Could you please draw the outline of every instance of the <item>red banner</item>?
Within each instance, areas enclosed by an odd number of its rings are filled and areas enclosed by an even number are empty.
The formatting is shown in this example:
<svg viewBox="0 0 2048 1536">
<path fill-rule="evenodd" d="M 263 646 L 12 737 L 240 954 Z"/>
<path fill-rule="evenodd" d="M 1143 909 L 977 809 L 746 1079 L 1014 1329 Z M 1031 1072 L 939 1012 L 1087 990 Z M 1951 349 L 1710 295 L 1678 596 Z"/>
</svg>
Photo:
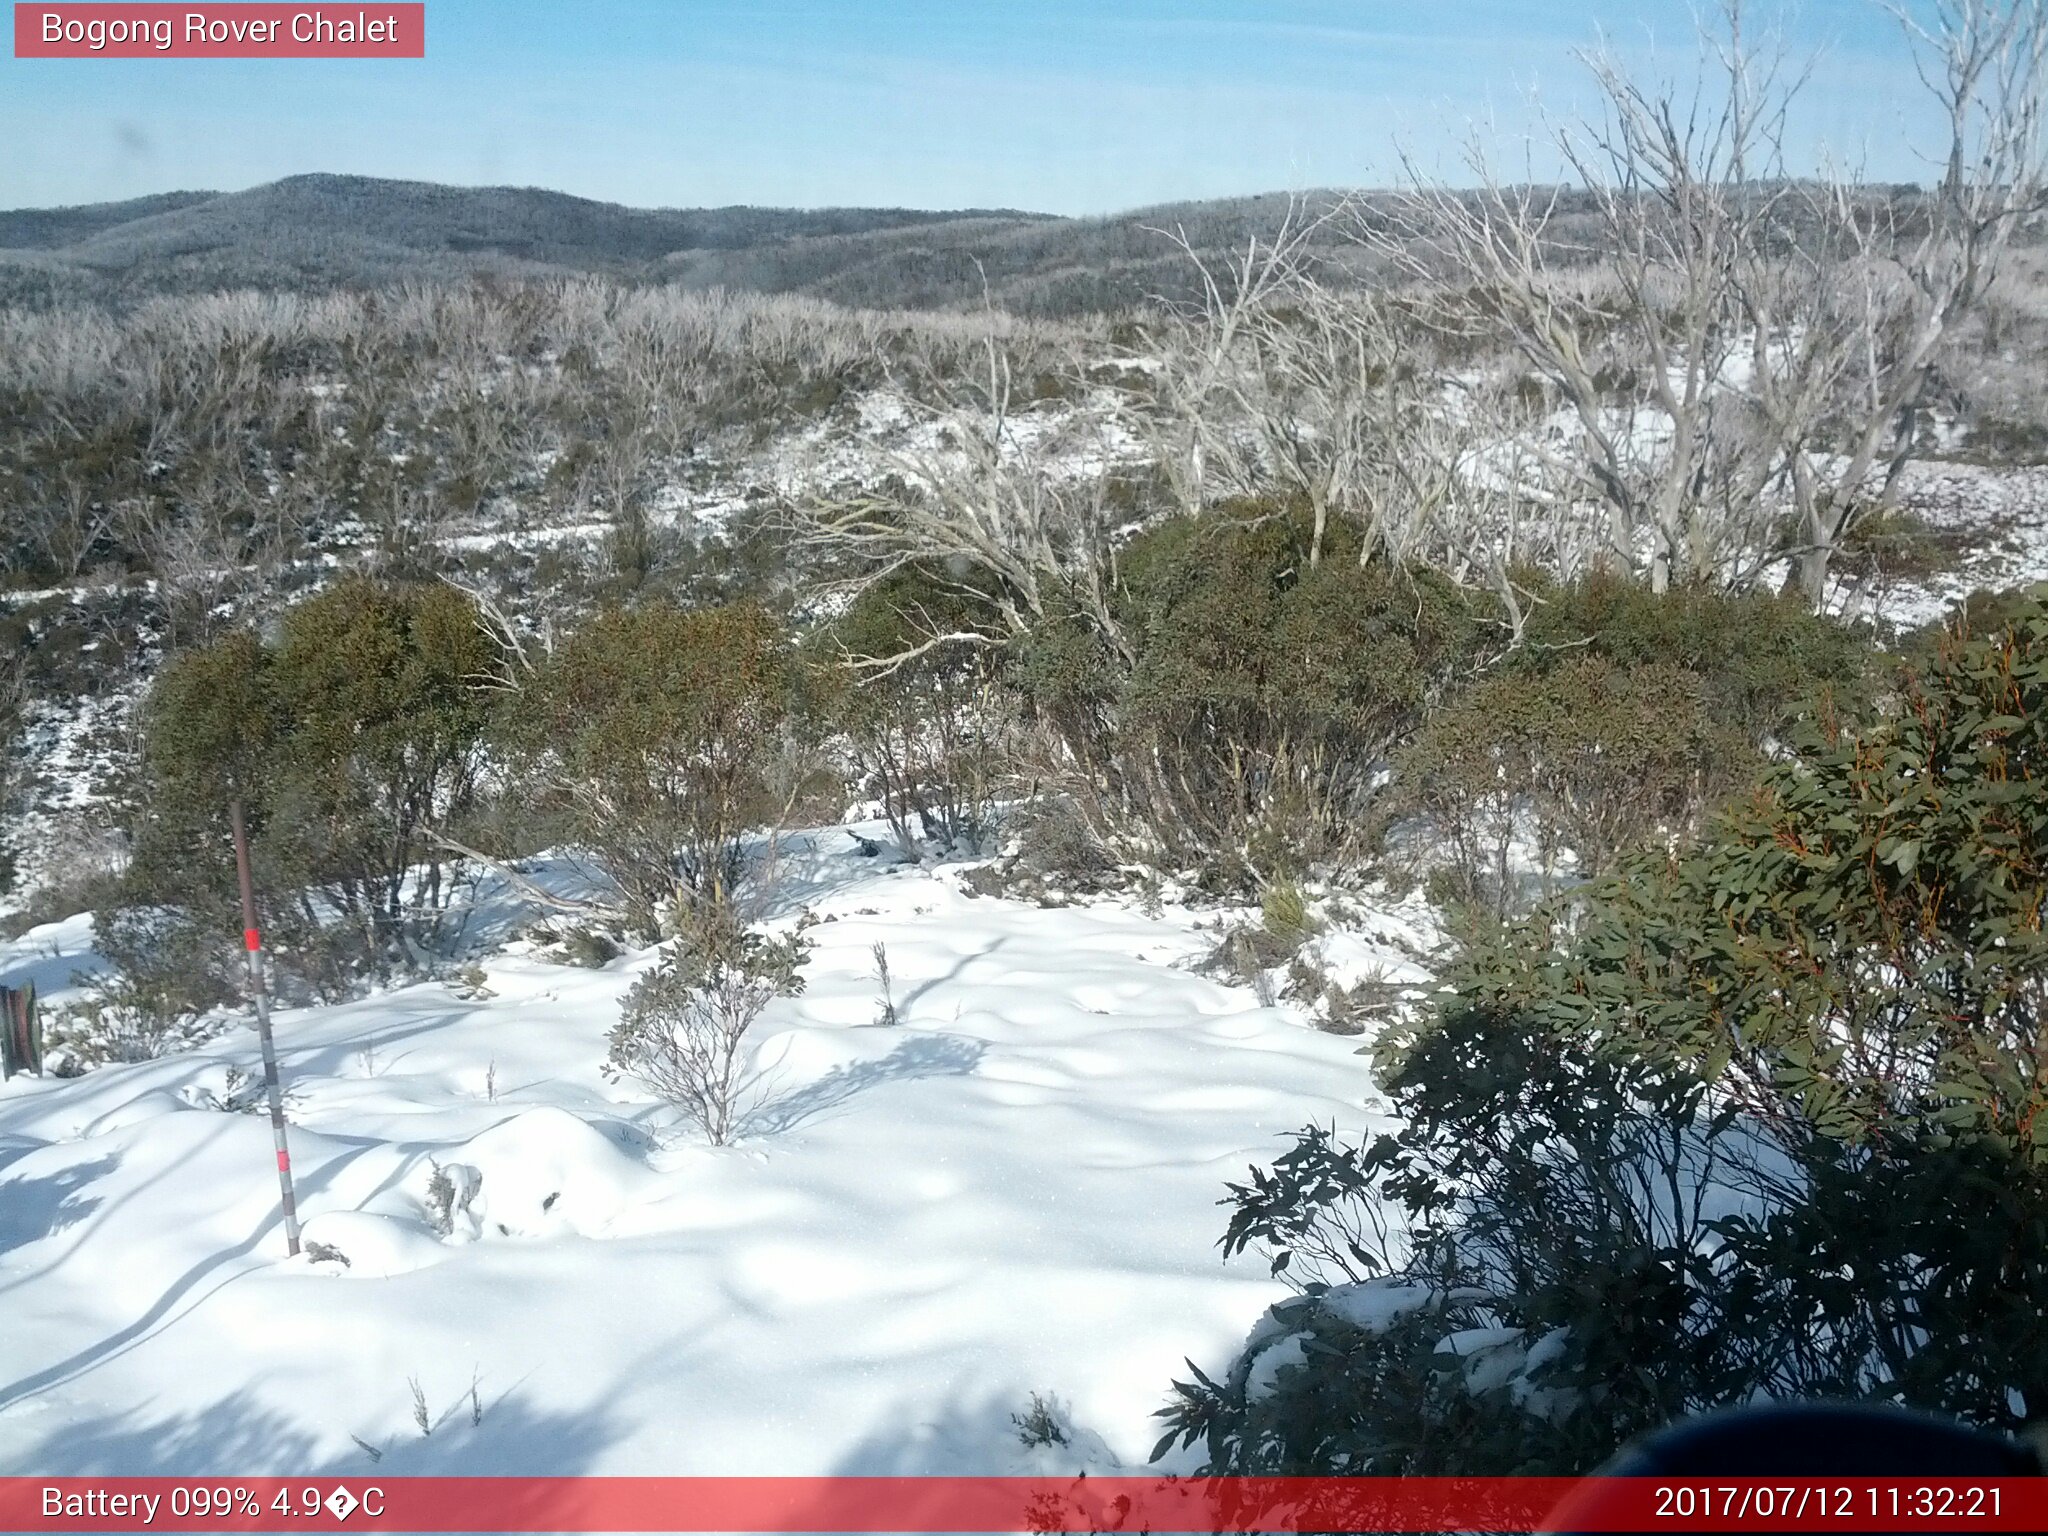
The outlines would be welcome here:
<svg viewBox="0 0 2048 1536">
<path fill-rule="evenodd" d="M 1705 1532 L 2048 1531 L 2048 1479 L 1674 1478 L 1587 1479 L 1089 1478 L 846 1477 L 572 1478 L 378 1477 L 373 1471 L 350 1478 L 0 1478 L 0 1528 L 9 1531 L 784 1532 L 1257 1532 L 1642 1531 Z"/>
<path fill-rule="evenodd" d="M 16 58 L 424 58 L 424 3 L 375 3 L 297 5 L 262 3 L 197 4 L 17 3 L 14 7 L 14 50 Z"/>
</svg>

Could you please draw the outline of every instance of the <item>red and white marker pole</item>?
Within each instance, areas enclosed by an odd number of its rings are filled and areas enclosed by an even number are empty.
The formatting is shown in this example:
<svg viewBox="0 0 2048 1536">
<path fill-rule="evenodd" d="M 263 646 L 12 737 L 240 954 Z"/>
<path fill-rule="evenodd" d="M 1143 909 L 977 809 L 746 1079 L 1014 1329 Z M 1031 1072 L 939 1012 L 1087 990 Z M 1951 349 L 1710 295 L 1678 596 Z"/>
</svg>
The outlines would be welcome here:
<svg viewBox="0 0 2048 1536">
<path fill-rule="evenodd" d="M 300 1235 L 277 1062 L 268 1006 L 267 989 L 242 801 L 238 798 L 231 802 L 231 818 L 244 926 L 245 957 L 257 1019 L 269 1114 L 273 1132 L 288 1251 L 293 1257 L 300 1253 Z"/>
</svg>

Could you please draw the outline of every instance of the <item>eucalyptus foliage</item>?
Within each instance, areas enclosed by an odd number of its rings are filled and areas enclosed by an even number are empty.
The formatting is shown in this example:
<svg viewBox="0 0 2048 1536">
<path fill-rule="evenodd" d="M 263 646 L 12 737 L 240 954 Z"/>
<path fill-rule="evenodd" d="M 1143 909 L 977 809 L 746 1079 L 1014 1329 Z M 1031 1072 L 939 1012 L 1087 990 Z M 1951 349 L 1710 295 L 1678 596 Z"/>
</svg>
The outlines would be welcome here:
<svg viewBox="0 0 2048 1536">
<path fill-rule="evenodd" d="M 1947 640 L 1924 665 L 1899 674 L 1878 723 L 1852 730 L 1821 713 L 1796 730 L 1753 797 L 1727 809 L 1690 853 L 1643 852 L 1469 952 L 1426 1025 L 1384 1045 L 1383 1076 L 1403 1128 L 1356 1145 L 1313 1128 L 1285 1156 L 1231 1188 L 1226 1250 L 1262 1249 L 1303 1291 L 1269 1318 L 1231 1374 L 1177 1384 L 1166 1443 L 1203 1441 L 1216 1471 L 1574 1471 L 1677 1415 L 1765 1396 L 1844 1396 L 1909 1403 L 2012 1429 L 2048 1410 L 2048 1061 L 2043 1052 L 2048 826 L 2048 615 L 2039 594 L 1999 630 Z"/>
</svg>

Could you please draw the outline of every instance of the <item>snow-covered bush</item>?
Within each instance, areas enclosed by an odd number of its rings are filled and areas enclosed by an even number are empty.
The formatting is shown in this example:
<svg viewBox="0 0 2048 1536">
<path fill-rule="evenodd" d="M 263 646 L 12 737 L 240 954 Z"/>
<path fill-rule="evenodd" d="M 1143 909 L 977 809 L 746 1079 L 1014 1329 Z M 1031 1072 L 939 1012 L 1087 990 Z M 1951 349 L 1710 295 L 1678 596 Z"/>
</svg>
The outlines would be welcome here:
<svg viewBox="0 0 2048 1536">
<path fill-rule="evenodd" d="M 57 1014 L 47 1025 L 46 1059 L 54 1075 L 71 1076 L 104 1064 L 154 1060 L 189 1048 L 217 1033 L 221 1020 L 202 1015 L 155 991 L 115 978 L 101 984 Z"/>
<path fill-rule="evenodd" d="M 268 1087 L 262 1074 L 229 1064 L 223 1070 L 217 1089 L 203 1082 L 189 1084 L 179 1092 L 182 1099 L 196 1108 L 231 1114 L 268 1115 Z M 294 1108 L 299 1097 L 299 1090 L 289 1083 L 280 1085 L 279 1101 L 288 1113 Z"/>
<path fill-rule="evenodd" d="M 1189 1381 L 1176 1383 L 1177 1402 L 1163 1415 L 1170 1427 L 1154 1453 L 1202 1440 L 1210 1467 L 1259 1475 L 1512 1475 L 1546 1470 L 1558 1460 L 1559 1391 L 1530 1384 L 1555 1347 L 1533 1348 L 1519 1330 L 1498 1328 L 1483 1294 L 1441 1290 L 1405 1275 L 1317 1288 L 1273 1306 L 1253 1329 L 1241 1354 L 1219 1381 L 1192 1367 Z"/>
<path fill-rule="evenodd" d="M 1033 1390 L 1028 1408 L 1024 1412 L 1011 1414 L 1011 1423 L 1015 1426 L 1019 1443 L 1027 1449 L 1069 1445 L 1070 1437 L 1066 1422 L 1070 1415 L 1068 1409 L 1055 1397 Z"/>
<path fill-rule="evenodd" d="M 582 923 L 560 925 L 543 923 L 529 930 L 529 937 L 541 947 L 538 952 L 550 961 L 591 969 L 602 969 L 623 953 L 620 944 L 600 927 Z"/>
<path fill-rule="evenodd" d="M 770 937 L 743 930 L 722 910 L 696 925 L 629 993 L 610 1039 L 609 1071 L 638 1079 L 678 1110 L 715 1145 L 729 1144 L 738 1130 L 753 1086 L 746 1047 L 748 1034 L 772 1000 L 802 991 L 800 969 L 809 947 L 800 935 Z"/>
<path fill-rule="evenodd" d="M 425 1203 L 430 1223 L 435 1233 L 444 1238 L 453 1237 L 460 1222 L 473 1234 L 476 1223 L 470 1210 L 481 1188 L 482 1180 L 478 1170 L 466 1164 L 445 1165 L 434 1161 L 426 1189 Z"/>
</svg>

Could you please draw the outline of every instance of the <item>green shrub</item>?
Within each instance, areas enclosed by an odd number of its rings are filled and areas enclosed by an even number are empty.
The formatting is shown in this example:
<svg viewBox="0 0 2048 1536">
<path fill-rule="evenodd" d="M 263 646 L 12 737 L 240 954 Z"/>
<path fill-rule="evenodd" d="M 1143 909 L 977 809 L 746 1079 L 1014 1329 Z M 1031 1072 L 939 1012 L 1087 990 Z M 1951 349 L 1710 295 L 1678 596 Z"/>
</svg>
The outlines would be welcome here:
<svg viewBox="0 0 2048 1536">
<path fill-rule="evenodd" d="M 1682 587 L 1659 595 L 1640 583 L 1602 571 L 1569 586 L 1543 588 L 1524 641 L 1505 661 L 1509 670 L 1531 674 L 1548 670 L 1561 655 L 1576 650 L 1602 657 L 1625 669 L 1664 664 L 1699 676 L 1716 720 L 1753 742 L 1762 742 L 1823 702 L 1840 714 L 1853 715 L 1870 697 L 1875 652 L 1870 631 L 1815 614 L 1794 595 L 1757 592 L 1734 594 L 1706 587 Z"/>
<path fill-rule="evenodd" d="M 242 631 L 174 659 L 163 669 L 143 706 L 140 780 L 128 827 L 134 857 L 116 895 L 95 919 L 101 945 L 136 985 L 158 988 L 187 1006 L 205 1007 L 231 994 L 240 921 L 228 827 L 229 803 L 245 803 L 267 936 L 286 971 L 326 993 L 343 987 L 356 971 L 416 968 L 452 890 L 444 853 L 433 835 L 461 815 L 473 795 L 491 694 L 480 682 L 496 662 L 469 599 L 444 586 L 387 587 L 356 577 L 289 611 L 274 646 Z"/>
<path fill-rule="evenodd" d="M 1957 567 L 1968 550 L 1969 536 L 1956 529 L 1943 529 L 1909 509 L 1877 505 L 1856 514 L 1833 560 L 1845 574 L 1873 577 L 1891 583 L 1902 581 L 1927 582 Z"/>
<path fill-rule="evenodd" d="M 1466 913 L 1498 920 L 1525 906 L 1528 882 L 1515 864 L 1517 838 L 1530 838 L 1537 863 L 1533 881 L 1542 895 L 1554 891 L 1561 857 L 1569 851 L 1574 876 L 1598 876 L 1626 850 L 1661 839 L 1688 839 L 1710 807 L 1750 780 L 1762 764 L 1757 747 L 1716 716 L 1703 677 L 1665 662 L 1625 668 L 1601 656 L 1573 652 L 1543 671 L 1504 670 L 1476 684 L 1430 719 L 1401 759 L 1404 805 L 1424 816 L 1448 857 L 1439 891 Z"/>
<path fill-rule="evenodd" d="M 602 969 L 623 952 L 619 943 L 600 929 L 586 924 L 572 924 L 558 931 L 552 928 L 545 929 L 550 957 L 563 963 L 589 969 Z"/>
<path fill-rule="evenodd" d="M 688 611 L 658 605 L 604 613 L 567 637 L 524 692 L 508 741 L 521 758 L 532 794 L 560 811 L 578 843 L 588 849 L 618 888 L 637 927 L 652 932 L 676 897 L 717 903 L 730 896 L 747 874 L 746 837 L 778 822 L 789 797 L 774 773 L 779 746 L 802 704 L 803 670 L 780 625 L 764 609 L 742 604 Z"/>
<path fill-rule="evenodd" d="M 640 498 L 611 512 L 611 522 L 600 542 L 599 555 L 607 595 L 615 601 L 628 601 L 635 595 L 654 588 L 658 578 L 682 559 L 683 539 L 673 527 L 657 522 Z"/>
<path fill-rule="evenodd" d="M 1606 575 L 1544 592 L 1523 644 L 1433 713 L 1399 758 L 1400 807 L 1421 820 L 1421 863 L 1435 874 L 1431 889 L 1470 925 L 1506 919 L 1557 888 L 1560 876 L 1597 877 L 1633 848 L 1689 844 L 1712 811 L 1757 782 L 1774 744 L 1807 704 L 1825 711 L 1860 711 L 1870 696 L 1874 654 L 1867 635 L 1806 612 L 1789 599 L 1685 590 L 1660 595 Z M 1533 870 L 1521 866 L 1522 852 L 1535 855 Z"/>
<path fill-rule="evenodd" d="M 1306 896 L 1299 885 L 1289 880 L 1269 883 L 1261 894 L 1261 926 L 1268 937 L 1291 953 L 1298 950 L 1321 930 L 1321 923 L 1310 913 Z"/>
<path fill-rule="evenodd" d="M 1024 643 L 1018 676 L 1044 717 L 1053 723 L 1075 769 L 1076 792 L 1153 857 L 1175 867 L 1200 866 L 1218 885 L 1238 886 L 1352 860 L 1366 847 L 1386 759 L 1422 718 L 1473 644 L 1473 616 L 1464 595 L 1439 575 L 1360 562 L 1343 529 L 1327 534 L 1324 559 L 1310 567 L 1311 520 L 1297 510 L 1254 504 L 1160 524 L 1136 536 L 1122 555 L 1118 621 L 1135 656 L 1122 667 L 1099 639 L 1070 624 L 1047 624 Z"/>
<path fill-rule="evenodd" d="M 471 802 L 493 695 L 486 685 L 499 660 L 468 597 L 442 584 L 390 588 L 357 577 L 287 612 L 273 664 L 275 684 L 289 716 L 284 744 L 290 783 L 323 818 L 317 827 L 299 829 L 314 845 L 316 875 L 345 912 L 365 927 L 373 941 L 402 936 L 402 907 L 408 900 L 429 910 L 440 904 L 443 859 L 430 833 L 460 815 Z M 417 866 L 418 894 L 404 890 Z"/>
<path fill-rule="evenodd" d="M 1815 726 L 1684 856 L 1637 857 L 1468 954 L 1437 1017 L 1387 1050 L 1383 1078 L 1404 1128 L 1355 1147 L 1318 1128 L 1232 1190 L 1227 1250 L 1262 1247 L 1306 1292 L 1271 1315 L 1227 1379 L 1183 1382 L 1166 1414 L 1172 1440 L 1206 1440 L 1213 1472 L 1576 1472 L 1675 1416 L 1770 1396 L 1836 1396 L 1905 1403 L 2009 1431 L 2048 1409 L 2048 1069 L 2039 1024 L 2048 985 L 2048 608 L 2038 603 L 1995 635 L 1949 641 L 1925 669 L 1896 676 L 1883 717 L 1861 732 Z"/>
<path fill-rule="evenodd" d="M 1971 424 L 1967 441 L 1970 453 L 1985 462 L 1993 464 L 2038 464 L 2048 460 L 2048 426 L 2040 422 L 1992 416 L 1981 418 Z"/>
<path fill-rule="evenodd" d="M 1055 889 L 1067 896 L 1098 893 L 1116 886 L 1120 868 L 1098 829 L 1070 797 L 1053 794 L 1020 808 L 1015 819 L 1018 845 L 1015 871 L 1005 871 L 1023 877 L 1012 882 L 1017 893 L 1045 896 Z M 1002 881 L 988 892 L 999 894 Z"/>
<path fill-rule="evenodd" d="M 1923 666 L 1933 663 L 1955 634 L 1977 637 L 1993 636 L 2010 629 L 2042 602 L 2044 587 L 1975 589 L 1956 601 L 1945 617 L 1928 624 L 1904 637 L 1902 648 L 1907 658 Z"/>
<path fill-rule="evenodd" d="M 253 633 L 235 632 L 206 648 L 175 658 L 162 669 L 141 709 L 142 745 L 137 799 L 130 806 L 131 861 L 119 889 L 95 912 L 95 944 L 134 990 L 156 997 L 165 1010 L 202 1010 L 235 996 L 241 961 L 234 941 L 242 929 L 228 831 L 227 804 L 239 796 L 251 810 L 252 854 L 270 943 L 287 954 L 299 948 L 307 923 L 294 900 L 303 867 L 288 839 L 265 836 L 280 740 L 286 728 L 284 707 L 274 686 L 270 654 Z"/>
<path fill-rule="evenodd" d="M 981 852 L 993 830 L 996 801 L 1016 761 L 1015 703 L 1001 685 L 1000 628 L 985 606 L 917 568 L 905 567 L 866 589 L 850 608 L 821 634 L 818 644 L 837 683 L 830 714 L 847 738 L 859 787 L 877 799 L 900 847 L 911 856 L 927 844 L 942 852 Z M 989 644 L 961 640 L 931 645 L 934 636 L 989 635 Z"/>
</svg>

